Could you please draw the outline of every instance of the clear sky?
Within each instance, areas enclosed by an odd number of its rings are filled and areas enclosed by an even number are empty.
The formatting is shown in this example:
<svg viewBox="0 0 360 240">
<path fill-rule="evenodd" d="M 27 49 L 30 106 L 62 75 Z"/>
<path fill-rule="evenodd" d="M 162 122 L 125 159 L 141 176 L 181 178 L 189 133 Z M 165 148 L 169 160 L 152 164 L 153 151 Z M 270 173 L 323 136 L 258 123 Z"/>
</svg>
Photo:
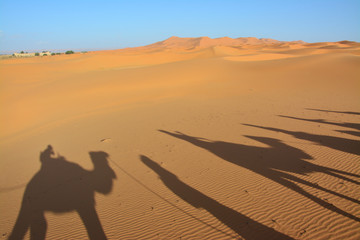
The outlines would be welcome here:
<svg viewBox="0 0 360 240">
<path fill-rule="evenodd" d="M 235 38 L 240 37 L 246 37 L 271 38 L 279 40 L 302 40 L 310 42 L 348 40 L 360 41 L 360 0 L 221 0 L 94 0 L 0 0 L 0 52 L 44 50 L 71 50 L 113 49 L 146 45 L 154 42 L 163 40 L 171 36 L 188 37 L 208 36 L 213 38 L 226 36 Z"/>
</svg>

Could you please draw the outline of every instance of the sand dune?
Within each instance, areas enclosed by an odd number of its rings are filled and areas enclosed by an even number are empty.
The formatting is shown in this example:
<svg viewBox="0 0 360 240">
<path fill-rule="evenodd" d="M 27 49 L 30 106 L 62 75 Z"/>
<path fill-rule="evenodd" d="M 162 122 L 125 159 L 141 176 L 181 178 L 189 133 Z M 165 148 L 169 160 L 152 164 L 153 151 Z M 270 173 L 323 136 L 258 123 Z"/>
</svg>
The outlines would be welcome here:
<svg viewBox="0 0 360 240">
<path fill-rule="evenodd" d="M 182 38 L 174 36 L 162 41 L 158 42 L 144 47 L 142 48 L 153 49 L 166 49 L 179 48 L 186 49 L 191 50 L 189 49 L 205 48 L 215 46 L 241 46 L 254 45 L 275 44 L 279 44 L 283 42 L 277 40 L 266 38 L 260 38 L 260 39 L 253 37 L 242 37 L 234 39 L 233 38 L 225 37 L 217 38 L 213 39 L 208 37 L 190 38 Z M 292 44 L 306 44 L 302 41 L 294 41 L 292 42 L 286 42 Z M 351 44 L 351 42 L 348 43 Z"/>
<path fill-rule="evenodd" d="M 19 239 L 24 234 L 26 239 L 46 234 L 46 239 L 85 239 L 89 236 L 98 239 L 129 239 L 359 239 L 360 195 L 358 188 L 360 180 L 360 94 L 360 43 L 347 41 L 318 43 L 286 42 L 269 39 L 245 38 L 172 38 L 143 47 L 60 56 L 4 59 L 0 61 L 1 92 L 0 139 L 1 174 L 0 196 L 2 217 L 0 221 L 0 239 Z M 41 157 L 48 145 L 54 147 L 51 156 Z M 79 205 L 96 210 L 86 214 L 79 212 Z M 80 194 L 76 201 L 68 196 Z M 101 153 L 103 157 L 94 157 L 93 153 Z"/>
</svg>

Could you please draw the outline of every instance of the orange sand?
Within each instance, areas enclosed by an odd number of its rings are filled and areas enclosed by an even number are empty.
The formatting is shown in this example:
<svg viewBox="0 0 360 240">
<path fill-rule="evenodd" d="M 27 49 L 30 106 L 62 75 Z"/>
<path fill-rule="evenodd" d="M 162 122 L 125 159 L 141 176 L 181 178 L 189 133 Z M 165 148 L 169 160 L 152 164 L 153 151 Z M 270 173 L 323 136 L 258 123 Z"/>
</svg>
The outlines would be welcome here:
<svg viewBox="0 0 360 240">
<path fill-rule="evenodd" d="M 47 223 L 46 239 L 87 239 L 87 230 L 96 225 L 86 213 L 84 218 L 91 223 L 86 227 L 75 210 L 60 210 L 75 205 L 75 199 L 81 199 L 81 206 L 94 206 L 91 199 L 79 189 L 89 188 L 96 200 L 95 211 L 102 225 L 93 236 L 104 231 L 108 239 L 347 239 L 360 239 L 360 193 L 358 185 L 360 181 L 360 44 L 346 41 L 331 43 L 280 42 L 272 39 L 239 38 L 173 38 L 144 47 L 80 54 L 0 60 L 0 112 L 0 159 L 2 173 L 0 177 L 0 239 L 8 239 L 19 214 L 25 189 L 27 194 L 22 206 L 36 206 L 35 210 L 20 217 L 33 216 L 44 210 Z M 99 162 L 108 160 L 109 165 L 116 175 L 111 192 L 101 189 L 108 174 L 93 167 L 94 158 L 89 152 L 106 152 L 110 157 L 100 157 Z M 40 158 L 40 153 L 51 143 L 56 155 Z M 38 219 L 32 218 L 33 234 L 44 232 Z M 58 207 L 58 211 L 46 211 L 44 203 Z M 25 239 L 31 236 L 28 230 Z"/>
</svg>

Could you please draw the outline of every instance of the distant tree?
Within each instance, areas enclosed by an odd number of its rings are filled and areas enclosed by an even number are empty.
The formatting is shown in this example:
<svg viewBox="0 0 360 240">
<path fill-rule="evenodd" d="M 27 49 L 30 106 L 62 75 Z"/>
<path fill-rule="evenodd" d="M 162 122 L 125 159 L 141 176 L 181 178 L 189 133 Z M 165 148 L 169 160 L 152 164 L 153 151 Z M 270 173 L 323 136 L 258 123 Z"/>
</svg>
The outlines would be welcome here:
<svg viewBox="0 0 360 240">
<path fill-rule="evenodd" d="M 65 54 L 74 54 L 74 51 L 70 50 L 68 51 L 66 51 Z"/>
<path fill-rule="evenodd" d="M 51 53 L 52 56 L 56 55 L 54 54 L 56 53 Z"/>
<path fill-rule="evenodd" d="M 42 53 L 46 53 L 46 51 L 42 51 Z"/>
<path fill-rule="evenodd" d="M 35 56 L 39 56 L 40 55 L 38 51 L 37 53 L 36 51 Z"/>
<path fill-rule="evenodd" d="M 56 53 L 56 55 L 60 55 L 62 53 Z"/>
<path fill-rule="evenodd" d="M 47 56 L 47 54 L 43 54 L 42 56 Z"/>
<path fill-rule="evenodd" d="M 15 54 L 12 54 L 12 56 L 15 56 Z"/>
<path fill-rule="evenodd" d="M 87 53 L 87 51 L 81 51 L 81 53 Z"/>
<path fill-rule="evenodd" d="M 25 52 L 23 51 L 19 52 L 22 54 Z"/>
</svg>

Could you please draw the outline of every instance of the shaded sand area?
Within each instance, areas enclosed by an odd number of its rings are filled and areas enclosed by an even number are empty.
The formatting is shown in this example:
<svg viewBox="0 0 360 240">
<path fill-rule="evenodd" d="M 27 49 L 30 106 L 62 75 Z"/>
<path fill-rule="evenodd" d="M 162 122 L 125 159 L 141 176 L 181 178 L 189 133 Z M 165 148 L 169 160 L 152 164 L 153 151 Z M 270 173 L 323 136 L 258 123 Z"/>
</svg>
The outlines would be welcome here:
<svg viewBox="0 0 360 240">
<path fill-rule="evenodd" d="M 86 239 L 89 235 L 94 239 L 157 239 L 360 239 L 360 156 L 360 44 L 346 41 L 333 43 L 280 42 L 275 40 L 248 38 L 237 39 L 173 38 L 144 47 L 82 54 L 0 60 L 0 164 L 2 172 L 0 176 L 0 239 L 42 238 L 51 239 Z"/>
</svg>

